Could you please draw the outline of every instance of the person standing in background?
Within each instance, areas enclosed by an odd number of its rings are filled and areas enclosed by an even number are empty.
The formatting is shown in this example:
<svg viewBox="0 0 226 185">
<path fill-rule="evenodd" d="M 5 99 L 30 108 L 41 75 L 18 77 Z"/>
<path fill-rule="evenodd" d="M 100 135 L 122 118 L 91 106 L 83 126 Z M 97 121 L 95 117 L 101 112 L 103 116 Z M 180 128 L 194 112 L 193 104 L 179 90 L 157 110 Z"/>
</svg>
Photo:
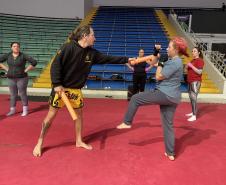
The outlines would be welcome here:
<svg viewBox="0 0 226 185">
<path fill-rule="evenodd" d="M 25 116 L 28 115 L 28 105 L 27 88 L 29 79 L 28 76 L 27 72 L 33 69 L 34 69 L 37 64 L 37 61 L 31 57 L 21 52 L 20 51 L 20 43 L 18 42 L 12 42 L 11 45 L 11 52 L 0 56 L 0 67 L 4 69 L 7 73 L 8 83 L 9 81 L 10 101 L 10 110 L 8 114 L 7 112 L 7 116 L 15 115 L 16 111 L 16 101 L 18 94 L 18 90 L 22 103 L 23 107 L 23 111 L 21 115 L 21 116 Z M 27 60 L 31 64 L 26 67 Z M 7 66 L 2 63 L 6 61 L 8 66 Z"/>
<path fill-rule="evenodd" d="M 195 121 L 197 118 L 197 97 L 201 86 L 202 76 L 202 72 L 204 65 L 203 56 L 200 48 L 199 47 L 195 47 L 192 51 L 193 60 L 189 63 L 187 65 L 187 74 L 188 90 L 189 96 L 191 103 L 192 109 L 192 113 L 186 114 L 187 117 L 191 117 L 187 119 L 189 120 L 187 121 Z"/>
<path fill-rule="evenodd" d="M 129 69 L 133 71 L 133 90 L 134 94 L 141 92 L 144 92 L 145 88 L 146 81 L 147 77 L 147 73 L 152 67 L 151 65 L 149 66 L 148 67 L 146 62 L 143 63 L 140 63 L 135 65 L 125 64 L 127 65 Z M 144 49 L 141 48 L 139 51 L 138 59 L 140 57 L 144 57 Z"/>
<path fill-rule="evenodd" d="M 222 3 L 222 8 L 221 8 L 224 13 L 225 10 L 225 3 Z"/>
</svg>

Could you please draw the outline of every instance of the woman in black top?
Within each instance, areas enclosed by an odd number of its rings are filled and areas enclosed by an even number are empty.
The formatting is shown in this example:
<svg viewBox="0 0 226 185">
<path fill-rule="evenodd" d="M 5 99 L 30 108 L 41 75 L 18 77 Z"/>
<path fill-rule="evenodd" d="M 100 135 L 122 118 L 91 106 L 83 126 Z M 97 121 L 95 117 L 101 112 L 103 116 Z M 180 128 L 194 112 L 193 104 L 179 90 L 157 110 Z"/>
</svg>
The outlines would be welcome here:
<svg viewBox="0 0 226 185">
<path fill-rule="evenodd" d="M 145 63 L 140 63 L 133 66 L 132 66 L 129 64 L 126 65 L 134 72 L 133 75 L 133 93 L 135 94 L 141 92 L 143 92 L 145 88 L 145 86 L 147 75 L 146 73 L 153 67 L 151 66 L 147 67 L 147 63 L 143 62 Z M 139 56 L 137 57 L 144 57 L 144 50 L 142 49 L 139 50 Z"/>
<path fill-rule="evenodd" d="M 37 63 L 38 62 L 31 57 L 21 52 L 20 51 L 20 43 L 18 42 L 14 42 L 12 43 L 11 44 L 11 48 L 12 52 L 5 54 L 0 56 L 0 67 L 4 69 L 7 73 L 8 80 L 9 84 L 10 96 L 10 110 L 7 116 L 10 116 L 16 113 L 16 99 L 18 95 L 18 90 L 22 101 L 23 107 L 23 111 L 21 115 L 22 116 L 26 116 L 28 113 L 28 102 L 27 93 L 28 77 L 27 72 L 35 67 Z M 27 66 L 26 68 L 26 63 L 27 61 L 31 64 Z M 7 61 L 7 66 L 2 63 L 6 61 Z"/>
</svg>

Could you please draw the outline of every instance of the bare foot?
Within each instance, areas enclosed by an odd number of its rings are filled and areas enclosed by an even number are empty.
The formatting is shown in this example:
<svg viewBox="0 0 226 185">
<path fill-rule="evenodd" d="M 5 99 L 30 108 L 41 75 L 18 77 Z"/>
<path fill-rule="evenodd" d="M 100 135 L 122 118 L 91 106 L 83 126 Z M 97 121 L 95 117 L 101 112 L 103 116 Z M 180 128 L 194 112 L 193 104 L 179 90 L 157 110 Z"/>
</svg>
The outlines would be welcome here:
<svg viewBox="0 0 226 185">
<path fill-rule="evenodd" d="M 36 157 L 41 157 L 42 153 L 40 152 L 42 152 L 42 148 L 40 144 L 37 144 L 34 149 L 33 151 L 33 155 Z"/>
<path fill-rule="evenodd" d="M 130 129 L 131 127 L 131 125 L 128 125 L 124 123 L 122 123 L 115 128 L 120 129 Z"/>
<path fill-rule="evenodd" d="M 168 155 L 165 151 L 165 156 L 169 158 L 168 159 L 171 161 L 174 161 L 175 159 L 175 157 L 173 156 Z"/>
<path fill-rule="evenodd" d="M 76 147 L 80 148 L 84 148 L 88 150 L 92 150 L 94 148 L 92 146 L 83 142 L 76 142 Z"/>
</svg>

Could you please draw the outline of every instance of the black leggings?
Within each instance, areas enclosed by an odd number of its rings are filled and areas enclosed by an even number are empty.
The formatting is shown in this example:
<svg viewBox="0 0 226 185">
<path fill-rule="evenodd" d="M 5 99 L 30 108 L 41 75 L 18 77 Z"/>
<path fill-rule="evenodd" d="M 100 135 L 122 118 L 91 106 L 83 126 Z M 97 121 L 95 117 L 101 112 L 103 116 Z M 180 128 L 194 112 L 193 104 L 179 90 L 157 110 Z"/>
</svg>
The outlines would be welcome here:
<svg viewBox="0 0 226 185">
<path fill-rule="evenodd" d="M 146 73 L 142 73 L 138 74 L 140 73 L 135 74 L 134 72 L 133 77 L 133 87 L 134 93 L 143 92 L 145 88 L 146 80 L 147 76 Z"/>
<path fill-rule="evenodd" d="M 199 81 L 194 81 L 196 82 L 189 83 L 189 87 L 188 90 L 189 96 L 191 103 L 192 107 L 192 111 L 193 115 L 197 115 L 197 97 L 201 86 L 201 82 Z"/>
</svg>

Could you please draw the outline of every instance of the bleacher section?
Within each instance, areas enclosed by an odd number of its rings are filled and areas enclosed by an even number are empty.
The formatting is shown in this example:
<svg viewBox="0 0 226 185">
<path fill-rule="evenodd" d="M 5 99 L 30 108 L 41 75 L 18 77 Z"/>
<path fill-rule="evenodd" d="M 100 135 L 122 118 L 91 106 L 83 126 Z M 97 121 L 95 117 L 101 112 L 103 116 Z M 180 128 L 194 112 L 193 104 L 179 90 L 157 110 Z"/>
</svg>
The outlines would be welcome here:
<svg viewBox="0 0 226 185">
<path fill-rule="evenodd" d="M 19 16 L 11 15 L 0 14 L 0 54 L 6 53 L 10 52 L 10 43 L 14 41 L 20 42 L 21 46 L 21 51 L 31 56 L 37 60 L 38 64 L 34 70 L 29 72 L 30 81 L 29 82 L 29 86 L 33 86 L 32 85 L 33 80 L 39 76 L 41 72 L 46 66 L 59 48 L 66 40 L 69 33 L 73 31 L 76 26 L 80 23 L 80 20 L 70 19 L 43 18 L 23 16 Z M 0 78 L 0 86 L 7 86 L 7 82 L 6 78 Z"/>
<path fill-rule="evenodd" d="M 153 48 L 155 43 L 161 43 L 161 44 L 165 53 L 168 43 L 168 37 L 161 24 L 158 20 L 153 9 L 151 8 L 144 8 L 122 7 L 100 7 L 98 10 L 96 15 L 93 19 L 92 26 L 95 32 L 96 40 L 94 47 L 100 51 L 108 55 L 120 56 L 137 57 L 139 48 L 143 48 L 145 50 L 145 54 L 153 54 Z M 107 65 L 94 65 L 91 71 L 90 76 L 97 76 L 97 81 L 95 78 L 87 80 L 86 88 L 91 89 L 100 89 L 127 90 L 128 85 L 132 83 L 132 73 L 125 65 L 113 64 L 109 64 Z M 148 73 L 148 77 L 149 81 L 146 86 L 148 89 L 155 87 L 154 76 L 156 68 L 152 68 L 151 72 Z M 117 75 L 122 78 L 116 79 L 111 79 Z"/>
</svg>

